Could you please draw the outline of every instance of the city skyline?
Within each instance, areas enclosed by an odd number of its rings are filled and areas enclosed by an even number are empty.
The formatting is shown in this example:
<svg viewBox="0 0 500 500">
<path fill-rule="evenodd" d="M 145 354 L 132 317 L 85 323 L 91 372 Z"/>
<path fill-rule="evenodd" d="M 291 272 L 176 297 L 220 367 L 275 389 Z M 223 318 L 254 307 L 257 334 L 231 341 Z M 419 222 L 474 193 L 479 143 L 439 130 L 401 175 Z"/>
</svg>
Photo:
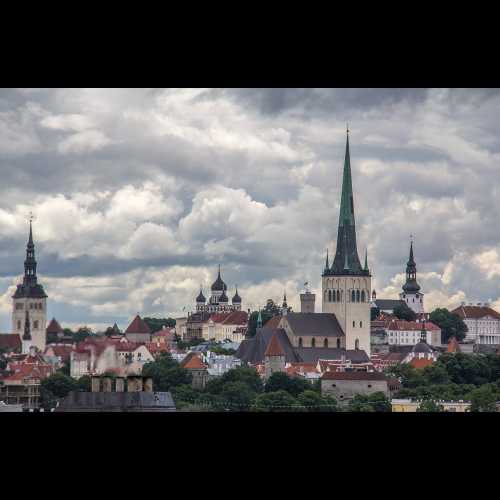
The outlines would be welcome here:
<svg viewBox="0 0 500 500">
<path fill-rule="evenodd" d="M 0 215 L 0 326 L 7 332 L 15 287 L 22 275 L 29 211 L 35 213 L 34 231 L 39 277 L 49 296 L 49 318 L 55 315 L 62 325 L 126 325 L 139 310 L 142 315 L 167 315 L 192 310 L 202 282 L 207 292 L 220 264 L 225 282 L 238 285 L 245 307 L 263 305 L 267 296 L 279 300 L 286 289 L 288 304 L 298 310 L 298 292 L 307 281 L 319 296 L 326 249 L 334 256 L 346 126 L 349 121 L 359 257 L 367 247 L 373 287 L 379 297 L 396 298 L 404 281 L 410 233 L 413 237 L 419 281 L 426 296 L 427 308 L 457 306 L 463 301 L 498 301 L 500 294 L 497 279 L 500 272 L 499 237 L 491 230 L 499 184 L 495 175 L 499 144 L 495 137 L 497 92 L 476 90 L 439 90 L 181 89 L 23 89 L 0 91 L 0 157 L 4 179 Z"/>
</svg>

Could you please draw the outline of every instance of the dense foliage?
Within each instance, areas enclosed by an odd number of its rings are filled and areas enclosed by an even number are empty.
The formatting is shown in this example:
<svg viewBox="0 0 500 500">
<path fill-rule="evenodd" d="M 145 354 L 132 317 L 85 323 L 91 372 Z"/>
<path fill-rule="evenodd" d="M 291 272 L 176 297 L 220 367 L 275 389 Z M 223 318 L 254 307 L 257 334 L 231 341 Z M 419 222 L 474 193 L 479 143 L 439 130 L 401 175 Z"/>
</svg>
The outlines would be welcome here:
<svg viewBox="0 0 500 500">
<path fill-rule="evenodd" d="M 393 314 L 399 319 L 410 321 L 415 321 L 416 317 L 416 313 L 405 303 L 402 304 L 397 306 L 393 309 Z"/>
<path fill-rule="evenodd" d="M 445 308 L 436 308 L 430 315 L 430 320 L 435 324 L 441 328 L 442 340 L 443 343 L 447 343 L 450 337 L 454 336 L 458 341 L 463 340 L 468 330 L 467 326 L 461 318 L 457 315 L 452 313 Z"/>
<path fill-rule="evenodd" d="M 164 326 L 169 328 L 173 328 L 176 324 L 176 320 L 172 318 L 156 318 L 146 317 L 142 319 L 149 327 L 152 333 L 161 330 Z"/>
<path fill-rule="evenodd" d="M 80 379 L 76 380 L 59 371 L 42 380 L 40 386 L 40 403 L 41 407 L 47 410 L 55 407 L 57 400 L 66 397 L 70 391 L 90 391 L 90 376 L 82 376 Z"/>
<path fill-rule="evenodd" d="M 185 384 L 190 384 L 192 377 L 188 370 L 180 367 L 178 362 L 171 357 L 170 353 L 162 353 L 159 358 L 154 361 L 146 363 L 143 367 L 142 374 L 144 376 L 151 376 L 153 379 L 153 387 L 155 391 L 168 391 L 173 387 Z"/>
</svg>

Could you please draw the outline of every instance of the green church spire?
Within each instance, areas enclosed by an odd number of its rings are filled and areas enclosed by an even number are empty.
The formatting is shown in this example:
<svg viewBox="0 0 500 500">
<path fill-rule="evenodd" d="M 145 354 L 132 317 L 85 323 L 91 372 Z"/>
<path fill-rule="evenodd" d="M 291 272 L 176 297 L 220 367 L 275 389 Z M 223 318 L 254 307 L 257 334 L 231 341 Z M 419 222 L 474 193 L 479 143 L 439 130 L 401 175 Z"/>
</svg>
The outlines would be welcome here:
<svg viewBox="0 0 500 500">
<path fill-rule="evenodd" d="M 355 226 L 354 211 L 354 206 L 352 186 L 352 178 L 350 161 L 349 138 L 349 131 L 347 128 L 347 133 L 345 157 L 343 173 L 342 189 L 339 222 L 339 226 Z"/>
</svg>

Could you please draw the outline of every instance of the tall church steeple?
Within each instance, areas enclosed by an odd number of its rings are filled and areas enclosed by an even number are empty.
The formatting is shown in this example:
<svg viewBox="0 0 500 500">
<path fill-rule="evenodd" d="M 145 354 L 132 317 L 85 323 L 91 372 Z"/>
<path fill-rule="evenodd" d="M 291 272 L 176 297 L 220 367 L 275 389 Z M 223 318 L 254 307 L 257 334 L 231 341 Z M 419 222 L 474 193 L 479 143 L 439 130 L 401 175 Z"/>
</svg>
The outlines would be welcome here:
<svg viewBox="0 0 500 500">
<path fill-rule="evenodd" d="M 405 301 L 408 306 L 415 312 L 418 314 L 424 312 L 424 303 L 423 305 L 424 294 L 420 291 L 421 288 L 416 279 L 417 271 L 413 248 L 413 239 L 411 239 L 410 245 L 409 258 L 406 267 L 406 281 L 402 288 L 402 293 L 400 293 L 400 299 Z"/>
<path fill-rule="evenodd" d="M 32 228 L 32 217 L 30 217 L 29 237 L 26 250 L 26 258 L 24 263 L 24 267 L 25 271 L 23 281 L 23 285 L 29 287 L 35 286 L 37 283 L 37 278 L 36 271 L 37 263 L 35 257 L 35 249 L 33 241 Z"/>
<path fill-rule="evenodd" d="M 354 202 L 352 184 L 352 177 L 350 161 L 349 134 L 348 128 L 347 133 L 345 156 L 343 171 L 342 189 L 337 236 L 337 243 L 335 256 L 330 271 L 324 274 L 335 275 L 365 275 L 369 273 L 362 268 L 357 250 L 354 206 Z"/>
</svg>

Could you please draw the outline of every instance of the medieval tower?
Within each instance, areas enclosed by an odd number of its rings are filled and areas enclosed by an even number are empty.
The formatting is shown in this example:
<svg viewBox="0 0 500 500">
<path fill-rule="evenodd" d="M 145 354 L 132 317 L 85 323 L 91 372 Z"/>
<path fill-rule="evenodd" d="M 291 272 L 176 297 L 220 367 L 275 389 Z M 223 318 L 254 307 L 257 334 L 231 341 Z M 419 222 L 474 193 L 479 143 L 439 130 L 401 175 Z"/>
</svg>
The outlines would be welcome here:
<svg viewBox="0 0 500 500">
<path fill-rule="evenodd" d="M 368 268 L 366 253 L 364 267 L 361 265 L 357 249 L 351 167 L 350 162 L 349 139 L 349 129 L 347 135 L 345 157 L 343 172 L 342 188 L 335 257 L 330 267 L 327 251 L 326 264 L 322 277 L 322 312 L 335 314 L 345 333 L 346 349 L 363 349 L 370 357 L 370 309 L 371 275 Z"/>
<path fill-rule="evenodd" d="M 46 307 L 46 302 L 47 296 L 42 285 L 37 283 L 37 276 L 36 272 L 37 264 L 35 257 L 35 250 L 32 233 L 32 221 L 30 220 L 29 236 L 26 253 L 26 258 L 24 264 L 24 275 L 22 284 L 18 284 L 13 297 L 12 326 L 12 333 L 19 334 L 23 341 L 23 352 L 32 345 L 43 351 L 46 345 L 46 320 L 47 316 Z"/>
</svg>

